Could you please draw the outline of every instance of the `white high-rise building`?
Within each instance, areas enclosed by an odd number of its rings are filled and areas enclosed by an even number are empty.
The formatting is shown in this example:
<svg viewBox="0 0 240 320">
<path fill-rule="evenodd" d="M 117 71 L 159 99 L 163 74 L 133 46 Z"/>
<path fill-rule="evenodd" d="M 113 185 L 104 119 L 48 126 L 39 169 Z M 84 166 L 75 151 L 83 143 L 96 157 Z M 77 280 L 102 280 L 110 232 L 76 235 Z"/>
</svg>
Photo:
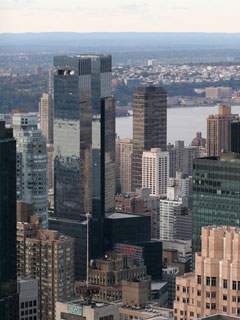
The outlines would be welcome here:
<svg viewBox="0 0 240 320">
<path fill-rule="evenodd" d="M 174 240 L 175 228 L 175 210 L 181 207 L 182 201 L 182 199 L 177 200 L 171 199 L 172 200 L 168 199 L 164 200 L 160 200 L 160 210 L 159 208 L 160 213 L 160 217 L 159 222 L 160 222 L 160 226 L 159 230 L 160 230 L 159 234 L 159 238 L 162 240 Z"/>
<path fill-rule="evenodd" d="M 54 102 L 54 98 L 53 94 L 51 94 L 43 93 L 39 103 L 40 123 L 40 127 L 44 136 L 46 137 L 47 144 L 53 144 L 53 116 Z"/>
<path fill-rule="evenodd" d="M 169 176 L 169 153 L 165 151 L 162 152 L 160 148 L 152 148 L 151 151 L 147 151 L 143 152 L 142 161 L 142 187 L 151 189 L 151 195 L 158 196 L 163 196 L 167 195 L 167 188 Z"/>
<path fill-rule="evenodd" d="M 17 113 L 13 115 L 13 130 L 17 145 L 17 200 L 24 200 L 22 201 L 33 203 L 34 207 L 34 215 L 43 217 L 43 227 L 47 229 L 48 221 L 48 161 L 46 147 L 46 139 L 38 128 L 38 118 L 36 114 L 24 113 Z"/>
<path fill-rule="evenodd" d="M 176 171 L 176 178 L 172 177 L 169 178 L 168 182 L 168 186 L 176 186 L 178 190 L 177 191 L 178 197 L 182 197 L 191 196 L 192 194 L 192 177 L 190 177 L 186 175 L 182 172 L 178 171 Z"/>
</svg>

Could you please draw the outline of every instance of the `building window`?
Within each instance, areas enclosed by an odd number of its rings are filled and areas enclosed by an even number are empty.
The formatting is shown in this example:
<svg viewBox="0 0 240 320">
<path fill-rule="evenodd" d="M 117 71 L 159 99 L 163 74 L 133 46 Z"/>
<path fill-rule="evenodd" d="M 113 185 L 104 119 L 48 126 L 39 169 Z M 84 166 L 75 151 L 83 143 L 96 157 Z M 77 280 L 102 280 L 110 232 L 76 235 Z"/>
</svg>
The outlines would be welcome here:
<svg viewBox="0 0 240 320">
<path fill-rule="evenodd" d="M 212 277 L 212 282 L 211 280 L 212 283 L 211 284 L 212 286 L 216 286 L 216 277 Z"/>
<path fill-rule="evenodd" d="M 227 295 L 223 295 L 223 300 L 226 301 L 227 301 Z"/>
<path fill-rule="evenodd" d="M 238 303 L 240 303 L 240 296 L 238 296 L 237 299 Z"/>
<path fill-rule="evenodd" d="M 197 277 L 197 284 L 201 284 L 201 276 L 199 274 Z"/>
<path fill-rule="evenodd" d="M 238 281 L 238 290 L 240 290 L 240 281 Z"/>
<path fill-rule="evenodd" d="M 232 313 L 235 314 L 236 312 L 236 308 L 232 308 Z"/>
<path fill-rule="evenodd" d="M 207 291 L 206 293 L 206 297 L 209 298 L 210 298 L 210 292 Z"/>
<path fill-rule="evenodd" d="M 223 306 L 223 312 L 227 312 L 227 307 L 225 306 Z"/>
<path fill-rule="evenodd" d="M 227 289 L 227 280 L 225 278 L 223 281 L 223 288 L 226 289 Z"/>
<path fill-rule="evenodd" d="M 206 309 L 210 309 L 210 303 L 206 303 Z"/>
<path fill-rule="evenodd" d="M 211 292 L 211 298 L 216 298 L 216 292 Z"/>
<path fill-rule="evenodd" d="M 201 296 L 201 291 L 198 290 L 197 292 L 197 296 Z"/>
<path fill-rule="evenodd" d="M 232 296 L 232 302 L 236 302 L 236 296 Z"/>
<path fill-rule="evenodd" d="M 214 303 L 211 304 L 211 309 L 214 310 L 216 310 L 216 304 Z"/>
<path fill-rule="evenodd" d="M 209 286 L 210 286 L 211 280 L 210 282 L 210 277 L 206 277 L 206 285 Z"/>
<path fill-rule="evenodd" d="M 194 317 L 194 312 L 190 312 L 190 316 L 193 317 Z"/>
<path fill-rule="evenodd" d="M 237 285 L 236 281 L 232 281 L 232 290 L 236 290 L 237 289 Z"/>
</svg>

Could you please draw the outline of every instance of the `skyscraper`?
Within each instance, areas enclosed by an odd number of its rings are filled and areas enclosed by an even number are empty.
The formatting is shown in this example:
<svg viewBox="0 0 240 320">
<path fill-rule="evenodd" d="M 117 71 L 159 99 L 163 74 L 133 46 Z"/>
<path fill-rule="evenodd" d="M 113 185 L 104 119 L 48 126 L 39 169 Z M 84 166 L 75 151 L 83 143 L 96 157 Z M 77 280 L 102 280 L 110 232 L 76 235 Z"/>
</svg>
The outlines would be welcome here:
<svg viewBox="0 0 240 320">
<path fill-rule="evenodd" d="M 53 187 L 53 149 L 54 151 L 53 144 L 54 140 L 53 133 L 53 118 L 54 102 L 54 98 L 53 94 L 47 93 L 43 93 L 39 103 L 40 123 L 40 127 L 44 136 L 45 136 L 46 140 L 47 151 L 48 157 L 48 189 L 52 189 Z"/>
<path fill-rule="evenodd" d="M 42 133 L 38 128 L 38 119 L 36 114 L 24 113 L 17 113 L 13 115 L 13 129 L 17 144 L 17 200 L 21 200 L 33 203 L 34 207 L 34 215 L 43 217 L 43 227 L 47 229 L 48 223 L 48 164 L 46 148 L 46 140 Z"/>
<path fill-rule="evenodd" d="M 240 227 L 240 218 L 239 214 L 240 210 L 240 194 L 239 190 L 240 172 L 240 154 L 224 153 L 219 157 L 214 157 L 195 159 L 194 161 L 193 174 L 193 211 L 192 215 L 193 223 L 193 252 L 199 252 L 201 248 L 201 227 L 208 225 L 215 225 L 220 226 L 222 225 Z"/>
<path fill-rule="evenodd" d="M 231 106 L 219 106 L 219 114 L 215 115 L 210 115 L 207 119 L 207 139 L 206 143 L 207 145 L 207 156 L 219 156 L 221 152 L 225 151 L 226 152 L 231 152 L 231 122 L 239 117 L 237 114 L 231 114 Z"/>
<path fill-rule="evenodd" d="M 16 266 L 17 259 L 16 254 L 16 142 L 13 136 L 12 129 L 5 129 L 5 121 L 0 121 L 0 318 L 4 320 L 13 320 L 18 319 L 18 304 Z"/>
<path fill-rule="evenodd" d="M 111 55 L 78 55 L 73 57 L 61 56 L 54 58 L 54 176 L 55 198 L 55 220 L 51 227 L 57 228 L 61 225 L 61 232 L 68 234 L 71 230 L 67 225 L 85 220 L 85 212 L 92 212 L 92 234 L 91 238 L 93 250 L 91 256 L 101 256 L 103 252 L 103 222 L 105 215 L 114 210 L 115 181 L 115 108 L 111 90 Z M 83 250 L 86 245 L 80 235 L 75 244 Z M 75 275 L 77 279 L 84 278 L 75 267 Z M 80 256 L 75 255 L 75 261 L 79 263 Z M 87 261 L 81 261 L 82 265 Z"/>
<path fill-rule="evenodd" d="M 50 67 L 48 70 L 48 93 L 50 94 L 54 94 L 54 74 L 53 67 Z"/>
<path fill-rule="evenodd" d="M 40 127 L 44 136 L 46 137 L 46 143 L 49 144 L 53 144 L 53 111 L 54 107 L 53 106 L 54 102 L 54 98 L 53 94 L 51 94 L 43 93 L 39 103 L 40 123 Z"/>
<path fill-rule="evenodd" d="M 161 87 L 147 86 L 149 87 L 139 87 L 133 96 L 133 143 L 132 182 L 132 191 L 134 191 L 142 186 L 142 157 L 143 151 L 148 151 L 152 148 L 161 148 L 163 151 L 166 150 L 167 134 L 167 92 Z"/>
</svg>

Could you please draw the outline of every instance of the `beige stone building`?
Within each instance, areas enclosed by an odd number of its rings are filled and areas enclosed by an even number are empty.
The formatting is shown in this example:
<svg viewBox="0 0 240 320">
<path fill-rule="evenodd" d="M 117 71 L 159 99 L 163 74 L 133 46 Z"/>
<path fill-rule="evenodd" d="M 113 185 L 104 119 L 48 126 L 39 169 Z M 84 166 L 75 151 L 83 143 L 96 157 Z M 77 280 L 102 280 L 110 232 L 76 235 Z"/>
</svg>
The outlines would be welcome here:
<svg viewBox="0 0 240 320">
<path fill-rule="evenodd" d="M 122 281 L 122 304 L 119 308 L 119 320 L 130 320 L 134 319 L 138 320 L 147 319 L 153 319 L 160 320 L 173 319 L 173 309 L 161 308 L 154 304 L 150 303 L 150 279 L 146 280 L 140 280 L 126 281 Z"/>
<path fill-rule="evenodd" d="M 216 115 L 210 115 L 207 119 L 207 138 L 206 143 L 207 147 L 207 156 L 219 156 L 222 151 L 231 152 L 231 122 L 239 117 L 237 114 L 231 114 L 231 106 L 219 106 L 219 113 Z"/>
<path fill-rule="evenodd" d="M 134 265 L 133 257 L 126 254 L 113 252 L 107 252 L 104 259 L 97 259 L 93 261 L 89 270 L 89 282 L 94 288 L 94 286 L 98 288 L 98 293 L 93 296 L 94 300 L 109 302 L 122 300 L 122 280 L 139 280 L 148 279 L 146 272 L 146 266 L 140 266 L 138 267 Z M 77 283 L 77 288 L 80 284 L 81 287 L 81 283 Z"/>
<path fill-rule="evenodd" d="M 219 313 L 221 314 L 240 317 L 240 229 L 233 227 L 220 227 L 211 226 L 202 228 L 202 248 L 201 253 L 196 253 L 195 273 L 188 273 L 181 277 L 177 278 L 176 285 L 176 299 L 174 303 L 174 316 L 176 320 L 180 319 L 189 320 L 213 315 Z"/>
<path fill-rule="evenodd" d="M 119 183 L 121 189 L 121 193 L 129 193 L 131 192 L 132 180 L 132 162 L 133 144 L 131 139 L 121 139 L 117 138 L 116 141 L 116 173 L 116 180 L 120 182 Z"/>
<path fill-rule="evenodd" d="M 39 303 L 38 316 L 40 320 L 55 320 L 55 302 L 73 298 L 74 290 L 74 273 L 73 269 L 74 251 L 74 240 L 71 238 L 63 235 L 56 231 L 46 230 L 42 230 L 41 218 L 35 216 L 30 218 L 30 223 L 17 222 L 17 272 L 18 276 L 31 277 L 38 280 L 38 299 Z"/>
<path fill-rule="evenodd" d="M 231 98 L 232 96 L 232 88 L 230 87 L 207 87 L 206 90 L 206 98 L 218 99 L 225 98 Z"/>
</svg>

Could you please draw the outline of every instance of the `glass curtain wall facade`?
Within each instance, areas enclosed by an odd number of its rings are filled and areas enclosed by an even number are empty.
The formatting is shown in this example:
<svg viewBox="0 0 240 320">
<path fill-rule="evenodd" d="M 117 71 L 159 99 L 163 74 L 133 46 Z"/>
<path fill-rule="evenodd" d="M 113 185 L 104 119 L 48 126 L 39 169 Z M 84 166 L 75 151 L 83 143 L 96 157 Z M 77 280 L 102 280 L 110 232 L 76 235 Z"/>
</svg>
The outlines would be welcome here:
<svg viewBox="0 0 240 320">
<path fill-rule="evenodd" d="M 91 238 L 93 250 L 91 254 L 100 257 L 103 253 L 103 221 L 105 214 L 114 210 L 115 181 L 114 173 L 115 155 L 115 107 L 111 92 L 111 82 L 112 78 L 111 67 L 111 55 L 79 55 L 74 57 L 60 56 L 54 58 L 54 140 L 54 176 L 55 198 L 55 218 L 81 221 L 85 220 L 85 213 L 89 211 L 92 215 L 92 226 L 93 232 Z"/>
<path fill-rule="evenodd" d="M 15 113 L 13 116 L 13 127 L 14 137 L 16 138 L 17 154 L 17 200 L 22 200 L 26 202 L 33 203 L 34 209 L 34 215 L 43 217 L 43 226 L 46 230 L 48 226 L 48 162 L 46 146 L 46 139 L 42 134 L 41 130 L 38 129 L 38 118 L 36 114 L 20 113 Z"/>
<path fill-rule="evenodd" d="M 0 278 L 0 318 L 3 320 L 14 320 L 18 319 L 18 306 L 17 283 L 17 277 L 16 273 L 17 269 L 16 262 L 17 264 L 16 247 L 16 141 L 13 137 L 12 129 L 5 129 L 5 121 L 0 121 L 0 202 Z"/>
<path fill-rule="evenodd" d="M 193 171 L 193 212 L 192 216 L 193 222 L 193 259 L 195 252 L 201 252 L 201 227 L 210 225 L 223 226 L 229 226 L 240 227 L 240 154 L 224 153 L 219 157 L 213 157 L 197 159 L 194 160 Z"/>
</svg>

